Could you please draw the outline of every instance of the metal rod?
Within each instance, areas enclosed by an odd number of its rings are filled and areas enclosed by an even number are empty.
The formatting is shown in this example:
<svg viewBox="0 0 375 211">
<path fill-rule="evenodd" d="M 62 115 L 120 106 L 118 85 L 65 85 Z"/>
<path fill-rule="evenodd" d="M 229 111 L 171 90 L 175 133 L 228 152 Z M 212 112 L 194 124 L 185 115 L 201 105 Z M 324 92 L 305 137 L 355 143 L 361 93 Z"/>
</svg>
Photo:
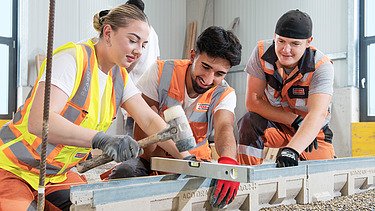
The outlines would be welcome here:
<svg viewBox="0 0 375 211">
<path fill-rule="evenodd" d="M 48 133 L 49 110 L 50 102 L 50 94 L 51 78 L 52 60 L 53 42 L 54 30 L 55 8 L 55 0 L 50 0 L 49 15 L 48 31 L 47 52 L 46 76 L 45 83 L 44 103 L 43 118 L 42 141 L 42 145 L 40 163 L 40 170 L 39 181 L 38 194 L 37 209 L 40 211 L 44 210 L 45 200 L 45 187 L 46 165 L 46 152 Z"/>
</svg>

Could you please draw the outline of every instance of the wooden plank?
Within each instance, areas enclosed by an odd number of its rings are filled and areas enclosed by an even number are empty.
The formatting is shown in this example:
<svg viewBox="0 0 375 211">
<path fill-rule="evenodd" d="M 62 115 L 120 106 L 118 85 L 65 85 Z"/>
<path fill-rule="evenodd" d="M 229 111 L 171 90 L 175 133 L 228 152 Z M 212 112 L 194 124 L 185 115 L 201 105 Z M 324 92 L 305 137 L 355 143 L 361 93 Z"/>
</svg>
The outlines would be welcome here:
<svg viewBox="0 0 375 211">
<path fill-rule="evenodd" d="M 352 123 L 352 155 L 353 157 L 364 156 L 375 156 L 375 122 L 355 122 L 357 123 Z"/>
<path fill-rule="evenodd" d="M 45 60 L 46 56 L 41 54 L 37 54 L 35 57 L 36 67 L 36 72 L 38 75 L 39 71 L 39 70 L 44 60 Z"/>
<path fill-rule="evenodd" d="M 271 148 L 265 147 L 265 149 L 264 149 L 266 152 L 264 157 L 265 161 L 274 161 L 272 162 L 276 161 L 277 153 L 278 155 L 279 148 Z"/>
</svg>

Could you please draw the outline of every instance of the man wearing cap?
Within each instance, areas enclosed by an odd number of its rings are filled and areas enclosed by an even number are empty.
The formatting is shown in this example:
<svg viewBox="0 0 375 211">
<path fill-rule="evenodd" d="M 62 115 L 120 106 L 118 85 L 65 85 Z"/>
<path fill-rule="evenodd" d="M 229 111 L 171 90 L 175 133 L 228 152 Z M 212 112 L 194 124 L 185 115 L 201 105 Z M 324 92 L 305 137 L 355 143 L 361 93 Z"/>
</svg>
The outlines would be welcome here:
<svg viewBox="0 0 375 211">
<path fill-rule="evenodd" d="M 312 21 L 308 14 L 298 10 L 289 11 L 280 17 L 276 25 L 273 40 L 261 40 L 254 49 L 249 59 L 245 70 L 248 74 L 247 81 L 246 107 L 248 112 L 238 121 L 239 137 L 239 160 L 241 164 L 253 165 L 262 164 L 264 147 L 281 148 L 276 160 L 276 167 L 298 166 L 298 160 L 334 159 L 334 149 L 332 143 L 333 134 L 328 125 L 331 116 L 330 112 L 331 100 L 333 92 L 333 84 L 334 72 L 331 60 L 320 51 L 310 45 L 313 39 L 312 34 Z"/>
</svg>

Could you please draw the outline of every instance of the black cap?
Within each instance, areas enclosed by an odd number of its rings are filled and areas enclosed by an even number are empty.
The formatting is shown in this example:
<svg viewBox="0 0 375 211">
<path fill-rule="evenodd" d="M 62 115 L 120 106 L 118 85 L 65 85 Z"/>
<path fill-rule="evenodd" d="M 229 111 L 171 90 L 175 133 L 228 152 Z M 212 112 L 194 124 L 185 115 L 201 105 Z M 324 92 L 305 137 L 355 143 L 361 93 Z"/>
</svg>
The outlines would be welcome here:
<svg viewBox="0 0 375 211">
<path fill-rule="evenodd" d="M 276 25 L 275 32 L 277 34 L 281 36 L 290 38 L 299 39 L 306 39 L 312 36 L 312 21 L 309 15 L 308 14 L 297 9 L 295 10 L 291 10 L 286 13 L 280 17 Z"/>
</svg>

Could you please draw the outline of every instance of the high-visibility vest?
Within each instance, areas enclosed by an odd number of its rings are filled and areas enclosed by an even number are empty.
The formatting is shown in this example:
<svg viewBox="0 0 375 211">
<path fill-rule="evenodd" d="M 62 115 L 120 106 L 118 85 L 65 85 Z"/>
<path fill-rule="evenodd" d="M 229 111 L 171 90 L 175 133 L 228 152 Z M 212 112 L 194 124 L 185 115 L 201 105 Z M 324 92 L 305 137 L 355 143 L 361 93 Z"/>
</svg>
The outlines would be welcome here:
<svg viewBox="0 0 375 211">
<path fill-rule="evenodd" d="M 287 77 L 283 77 L 279 72 L 284 70 L 277 71 L 282 68 L 277 62 L 277 57 L 275 51 L 275 46 L 272 40 L 262 40 L 258 42 L 258 48 L 259 52 L 258 55 L 262 68 L 266 75 L 267 85 L 265 93 L 270 104 L 276 107 L 281 107 L 285 110 L 305 117 L 307 114 L 307 102 L 309 90 L 309 86 L 312 80 L 314 72 L 321 65 L 327 62 L 331 62 L 331 60 L 325 55 L 314 47 L 307 48 L 298 66 L 290 72 Z M 328 123 L 331 117 L 329 108 L 327 111 L 326 119 L 322 126 L 322 127 Z"/>
<path fill-rule="evenodd" d="M 234 90 L 223 80 L 222 84 L 213 87 L 203 94 L 199 96 L 197 100 L 193 104 L 193 109 L 188 113 L 185 112 L 189 121 L 192 130 L 197 143 L 197 147 L 189 151 L 190 153 L 195 155 L 199 159 L 211 160 L 211 152 L 208 141 L 208 137 L 213 134 L 213 123 L 214 111 L 218 104 L 230 93 Z M 174 60 L 170 61 L 157 61 L 158 65 L 158 77 L 159 83 L 158 90 L 159 114 L 162 114 L 163 111 L 168 108 L 175 105 L 182 105 L 185 97 L 185 77 L 189 68 L 188 68 L 191 63 L 190 60 Z"/>
<path fill-rule="evenodd" d="M 76 66 L 77 72 L 73 90 L 65 106 L 60 114 L 69 121 L 80 126 L 100 131 L 106 131 L 116 116 L 116 112 L 121 102 L 124 88 L 128 80 L 128 75 L 126 69 L 118 66 L 114 67 L 109 71 L 103 96 L 101 100 L 99 98 L 99 80 L 98 76 L 99 70 L 93 41 L 89 40 L 88 42 L 81 44 L 68 43 L 60 47 L 53 52 L 55 54 L 68 49 L 74 49 L 76 54 Z M 0 133 L 0 167 L 19 176 L 29 183 L 36 190 L 39 182 L 39 163 L 41 151 L 41 145 L 42 139 L 28 132 L 28 119 L 39 81 L 45 69 L 46 61 L 44 61 L 40 69 L 37 81 L 26 100 L 24 105 L 19 108 L 14 117 L 9 123 L 1 128 Z M 80 161 L 85 159 L 91 149 L 79 147 L 62 145 L 56 145 L 49 143 L 47 145 L 47 153 L 46 182 L 58 183 L 66 180 L 66 172 Z"/>
</svg>

